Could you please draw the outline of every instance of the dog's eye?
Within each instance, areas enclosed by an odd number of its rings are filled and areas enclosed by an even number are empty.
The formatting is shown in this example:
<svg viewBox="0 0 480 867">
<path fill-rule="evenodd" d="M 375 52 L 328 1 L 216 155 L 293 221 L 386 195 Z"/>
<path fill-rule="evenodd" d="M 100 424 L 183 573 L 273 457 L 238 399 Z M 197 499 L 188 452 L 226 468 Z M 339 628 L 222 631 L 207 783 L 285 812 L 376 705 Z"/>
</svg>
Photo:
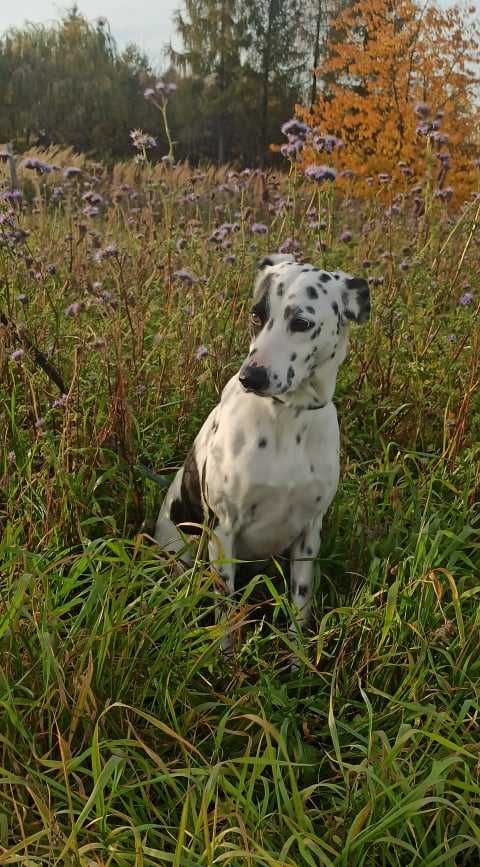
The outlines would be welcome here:
<svg viewBox="0 0 480 867">
<path fill-rule="evenodd" d="M 260 327 L 262 326 L 262 322 L 261 317 L 257 314 L 253 312 L 250 314 L 250 318 L 251 324 L 255 327 Z"/>
<path fill-rule="evenodd" d="M 294 318 L 290 324 L 290 330 L 293 332 L 304 332 L 309 330 L 313 327 L 314 323 L 305 319 L 299 318 Z"/>
</svg>

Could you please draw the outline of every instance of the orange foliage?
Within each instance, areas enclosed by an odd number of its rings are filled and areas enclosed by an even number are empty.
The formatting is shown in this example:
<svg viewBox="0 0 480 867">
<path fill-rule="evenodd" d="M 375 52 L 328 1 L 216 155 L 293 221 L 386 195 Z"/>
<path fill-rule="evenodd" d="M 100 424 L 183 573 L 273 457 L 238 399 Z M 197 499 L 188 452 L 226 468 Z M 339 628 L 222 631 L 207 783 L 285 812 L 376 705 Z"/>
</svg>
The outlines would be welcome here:
<svg viewBox="0 0 480 867">
<path fill-rule="evenodd" d="M 325 61 L 316 74 L 323 84 L 318 100 L 312 110 L 297 106 L 297 112 L 307 124 L 323 134 L 330 133 L 342 139 L 345 146 L 334 156 L 337 167 L 351 170 L 361 177 L 387 172 L 395 179 L 400 180 L 403 172 L 424 173 L 426 147 L 431 153 L 430 162 L 434 183 L 443 162 L 435 157 L 441 152 L 445 170 L 440 176 L 439 183 L 452 185 L 457 195 L 466 196 L 474 187 L 474 159 L 477 154 L 479 113 L 474 94 L 478 69 L 479 29 L 471 17 L 475 10 L 456 7 L 445 9 L 434 6 L 420 8 L 410 0 L 360 0 L 342 11 L 333 23 Z M 430 109 L 428 123 L 440 116 L 434 125 L 440 127 L 433 136 L 420 135 L 418 129 L 424 119 L 414 111 L 417 103 L 427 103 Z M 312 151 L 304 153 L 306 162 L 314 161 Z"/>
</svg>

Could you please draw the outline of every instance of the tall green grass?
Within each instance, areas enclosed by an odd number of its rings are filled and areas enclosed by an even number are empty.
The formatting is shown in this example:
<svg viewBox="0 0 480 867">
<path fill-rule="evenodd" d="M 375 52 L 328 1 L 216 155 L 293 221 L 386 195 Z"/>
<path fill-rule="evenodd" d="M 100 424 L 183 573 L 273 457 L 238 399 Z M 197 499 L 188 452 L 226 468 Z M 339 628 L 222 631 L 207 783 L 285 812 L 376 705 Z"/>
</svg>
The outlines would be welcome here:
<svg viewBox="0 0 480 867">
<path fill-rule="evenodd" d="M 8 320 L 0 344 L 0 864 L 297 866 L 302 865 L 442 865 L 470 867 L 480 862 L 480 615 L 478 243 L 475 202 L 456 215 L 431 202 L 426 216 L 415 217 L 407 194 L 397 215 L 386 213 L 381 191 L 373 202 L 316 195 L 317 220 L 306 214 L 313 190 L 283 176 L 232 177 L 178 167 L 153 174 L 124 166 L 109 177 L 98 167 L 65 184 L 61 202 L 52 201 L 51 181 L 26 184 L 26 202 L 13 219 L 28 234 L 22 244 L 4 238 L 0 248 L 2 312 Z M 257 257 L 278 247 L 290 235 L 307 260 L 372 277 L 372 322 L 356 331 L 336 391 L 342 434 L 342 484 L 325 524 L 319 561 L 312 628 L 297 651 L 285 628 L 291 613 L 283 580 L 260 576 L 243 588 L 232 616 L 238 642 L 230 662 L 220 652 L 223 626 L 214 624 L 214 575 L 202 559 L 185 573 L 153 545 L 150 534 L 163 491 L 150 476 L 171 474 L 247 348 L 246 311 Z M 42 350 L 65 380 L 68 397 L 62 406 L 52 406 L 59 392 L 33 358 L 25 338 Z M 82 182 L 101 192 L 106 201 L 96 219 L 83 215 Z M 208 240 L 217 225 L 238 222 L 227 249 Z M 291 197 L 295 183 L 294 206 L 280 208 L 275 196 Z M 254 220 L 268 225 L 266 236 L 251 233 Z M 354 237 L 349 245 L 337 240 L 347 225 Z M 115 244 L 113 255 L 94 259 L 109 244 Z M 301 666 L 293 673 L 289 663 L 298 652 Z M 189 270 L 195 282 L 174 275 Z"/>
</svg>

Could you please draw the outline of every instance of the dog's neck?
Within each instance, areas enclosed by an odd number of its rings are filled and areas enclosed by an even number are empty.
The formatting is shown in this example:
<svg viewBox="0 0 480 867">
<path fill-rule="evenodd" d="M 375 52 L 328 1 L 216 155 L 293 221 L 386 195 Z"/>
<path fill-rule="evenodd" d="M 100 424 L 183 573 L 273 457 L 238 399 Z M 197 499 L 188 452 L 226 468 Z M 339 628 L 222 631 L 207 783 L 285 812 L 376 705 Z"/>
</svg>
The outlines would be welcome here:
<svg viewBox="0 0 480 867">
<path fill-rule="evenodd" d="M 303 383 L 295 392 L 283 395 L 275 396 L 274 401 L 282 404 L 296 410 L 315 410 L 324 408 L 332 399 L 334 394 L 338 369 L 338 363 L 336 358 L 326 362 L 317 369 L 308 380 Z"/>
</svg>

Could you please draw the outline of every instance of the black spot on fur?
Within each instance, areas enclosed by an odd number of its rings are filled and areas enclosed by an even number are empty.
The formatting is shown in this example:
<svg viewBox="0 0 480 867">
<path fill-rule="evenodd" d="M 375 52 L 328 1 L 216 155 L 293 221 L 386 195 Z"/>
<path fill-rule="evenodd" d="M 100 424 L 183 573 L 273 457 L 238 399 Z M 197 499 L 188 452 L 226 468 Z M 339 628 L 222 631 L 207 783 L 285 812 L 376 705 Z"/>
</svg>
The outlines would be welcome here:
<svg viewBox="0 0 480 867">
<path fill-rule="evenodd" d="M 287 319 L 293 314 L 294 310 L 290 305 L 288 305 L 285 307 L 284 314 L 284 319 Z"/>
<path fill-rule="evenodd" d="M 295 582 L 292 582 L 291 588 L 291 592 L 292 596 L 295 596 L 297 592 L 297 586 Z"/>
<path fill-rule="evenodd" d="M 296 436 L 296 440 L 297 444 L 300 444 L 301 442 L 301 437 L 300 433 L 297 433 Z"/>
<path fill-rule="evenodd" d="M 308 286 L 306 290 L 307 294 L 310 299 L 317 299 L 318 297 L 318 293 L 314 286 Z"/>
<path fill-rule="evenodd" d="M 289 385 L 292 381 L 295 374 L 294 368 L 291 366 L 289 366 L 287 373 L 287 382 Z"/>
<path fill-rule="evenodd" d="M 296 353 L 292 353 L 291 358 L 290 356 L 290 361 L 292 362 L 296 360 L 297 356 L 297 354 Z"/>
<path fill-rule="evenodd" d="M 308 586 L 306 585 L 299 585 L 298 590 L 299 595 L 302 597 L 306 597 L 308 592 Z"/>
<path fill-rule="evenodd" d="M 315 468 L 313 464 L 310 465 L 310 470 L 312 474 L 315 472 Z"/>
<path fill-rule="evenodd" d="M 324 283 L 328 282 L 331 280 L 331 276 L 328 273 L 324 272 L 320 275 L 320 277 L 319 279 Z"/>
<path fill-rule="evenodd" d="M 263 437 L 259 439 L 258 443 L 258 447 L 261 448 L 265 448 L 267 445 L 267 439 L 264 437 Z"/>
<path fill-rule="evenodd" d="M 185 460 L 180 492 L 180 498 L 173 501 L 170 511 L 170 518 L 174 524 L 187 524 L 191 522 L 198 524 L 203 524 L 204 520 L 204 514 L 202 502 L 201 487 L 195 452 L 193 446 Z M 193 535 L 201 535 L 202 531 L 199 527 L 184 528 L 183 529 Z"/>
<path fill-rule="evenodd" d="M 282 297 L 284 292 L 284 285 L 283 283 L 279 283 L 277 287 L 277 295 L 278 297 Z"/>
<path fill-rule="evenodd" d="M 332 305 L 332 309 L 337 316 L 339 312 L 339 310 L 338 305 L 336 301 L 333 301 L 331 307 Z"/>
<path fill-rule="evenodd" d="M 263 327 L 269 316 L 269 311 L 270 309 L 268 292 L 265 292 L 258 302 L 251 307 L 251 313 L 259 317 Z"/>
<path fill-rule="evenodd" d="M 334 276 L 335 280 L 336 280 L 340 279 L 339 274 L 335 273 Z"/>
<path fill-rule="evenodd" d="M 258 270 L 262 270 L 269 266 L 273 266 L 274 262 L 273 263 L 272 259 L 267 256 L 265 256 L 258 261 L 257 266 Z"/>
<path fill-rule="evenodd" d="M 215 420 L 212 425 L 212 433 L 215 434 L 218 430 L 219 424 L 217 420 Z"/>
<path fill-rule="evenodd" d="M 306 552 L 308 556 L 312 556 L 313 552 L 312 548 L 309 546 L 307 546 L 306 551 Z"/>
<path fill-rule="evenodd" d="M 271 330 L 274 324 L 274 320 L 275 319 L 271 318 L 268 323 L 267 326 L 267 330 Z"/>
<path fill-rule="evenodd" d="M 305 307 L 306 311 L 310 313 L 311 314 L 315 314 L 315 308 L 313 308 L 313 307 L 309 305 Z"/>
<path fill-rule="evenodd" d="M 330 358 L 331 359 L 333 359 L 335 356 L 335 351 L 331 353 Z"/>
<path fill-rule="evenodd" d="M 316 498 L 316 502 L 319 503 L 321 501 L 322 497 L 323 496 L 319 495 Z"/>
<path fill-rule="evenodd" d="M 249 357 L 253 357 L 257 352 L 258 351 L 256 347 L 249 352 Z"/>
<path fill-rule="evenodd" d="M 345 282 L 347 287 L 350 290 L 355 289 L 363 294 L 368 295 L 368 284 L 366 280 L 362 278 L 347 278 Z"/>
</svg>

